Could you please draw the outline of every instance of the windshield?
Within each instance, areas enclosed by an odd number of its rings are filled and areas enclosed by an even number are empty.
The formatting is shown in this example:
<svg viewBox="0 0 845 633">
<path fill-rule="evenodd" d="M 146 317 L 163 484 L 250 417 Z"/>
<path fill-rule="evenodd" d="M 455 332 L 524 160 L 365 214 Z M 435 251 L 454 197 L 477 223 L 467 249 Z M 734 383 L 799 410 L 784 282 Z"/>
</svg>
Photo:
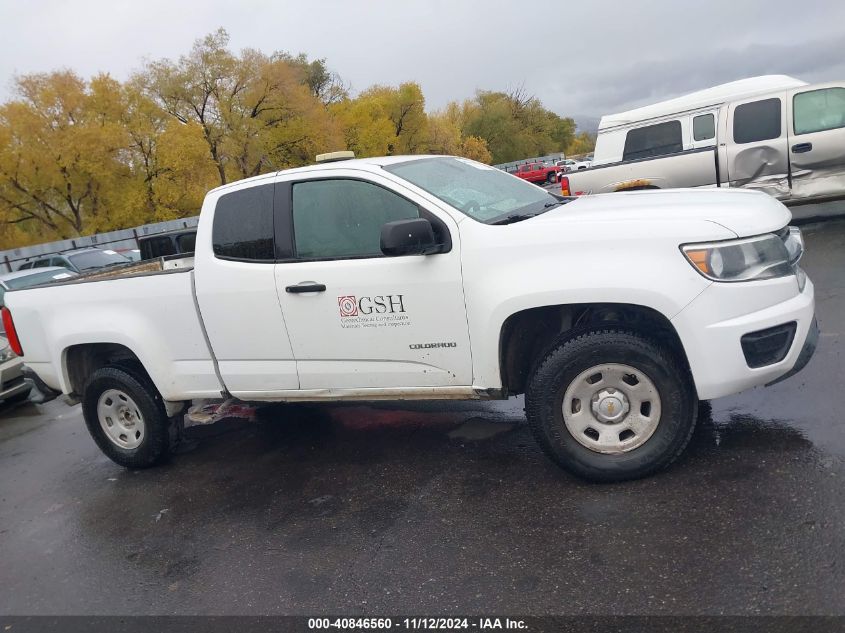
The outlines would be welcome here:
<svg viewBox="0 0 845 633">
<path fill-rule="evenodd" d="M 449 157 L 412 160 L 385 166 L 384 169 L 408 181 L 426 191 L 478 221 L 489 223 L 513 215 L 530 215 L 541 213 L 563 201 L 539 187 L 514 177 L 496 168 L 466 159 Z"/>
<path fill-rule="evenodd" d="M 89 270 L 119 264 L 126 264 L 129 260 L 116 252 L 108 250 L 92 250 L 76 254 L 69 255 L 68 258 L 74 266 L 80 270 Z"/>
</svg>

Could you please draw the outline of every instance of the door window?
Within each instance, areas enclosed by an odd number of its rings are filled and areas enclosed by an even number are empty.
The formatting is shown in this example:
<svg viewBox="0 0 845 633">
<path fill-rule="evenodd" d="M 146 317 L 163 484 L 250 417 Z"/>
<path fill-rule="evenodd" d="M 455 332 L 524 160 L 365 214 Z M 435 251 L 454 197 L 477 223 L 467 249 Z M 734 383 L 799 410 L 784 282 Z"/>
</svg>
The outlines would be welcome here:
<svg viewBox="0 0 845 633">
<path fill-rule="evenodd" d="M 34 268 L 38 268 L 47 267 L 51 265 L 49 259 L 43 259 L 36 261 L 33 265 Z"/>
<path fill-rule="evenodd" d="M 380 245 L 381 229 L 386 222 L 420 217 L 419 208 L 413 203 L 388 190 L 370 183 L 345 179 L 331 180 L 318 180 L 294 184 L 292 209 L 294 235 L 297 257 L 303 259 L 327 259 L 357 257 L 382 257 Z"/>
<path fill-rule="evenodd" d="M 274 186 L 270 184 L 249 187 L 221 196 L 216 205 L 212 233 L 213 252 L 218 258 L 242 261 L 267 262 L 275 261 L 273 222 L 273 198 Z"/>
<path fill-rule="evenodd" d="M 693 137 L 695 141 L 700 141 L 712 139 L 715 137 L 715 116 L 710 112 L 709 114 L 700 115 L 693 118 Z"/>
<path fill-rule="evenodd" d="M 809 91 L 796 94 L 793 98 L 793 126 L 796 135 L 811 133 L 845 127 L 845 88 L 838 87 Z"/>
<path fill-rule="evenodd" d="M 679 119 L 642 127 L 627 131 L 623 155 L 623 160 L 633 160 L 670 154 L 683 151 L 682 128 Z"/>
<path fill-rule="evenodd" d="M 733 129 L 734 142 L 740 144 L 763 141 L 781 137 L 781 100 L 777 98 L 772 98 L 743 104 L 736 107 L 734 112 Z"/>
</svg>

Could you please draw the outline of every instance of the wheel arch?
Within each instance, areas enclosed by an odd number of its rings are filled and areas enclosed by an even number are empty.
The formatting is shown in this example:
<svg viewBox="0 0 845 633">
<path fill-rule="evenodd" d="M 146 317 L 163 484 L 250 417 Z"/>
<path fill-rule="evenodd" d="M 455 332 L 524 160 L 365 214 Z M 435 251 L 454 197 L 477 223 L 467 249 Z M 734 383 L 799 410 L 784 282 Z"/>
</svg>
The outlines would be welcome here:
<svg viewBox="0 0 845 633">
<path fill-rule="evenodd" d="M 79 343 L 67 346 L 62 353 L 62 365 L 65 383 L 68 387 L 67 391 L 71 398 L 79 398 L 83 395 L 84 386 L 92 374 L 102 367 L 111 366 L 119 366 L 134 374 L 138 374 L 154 385 L 156 385 L 140 358 L 134 351 L 124 344 L 112 342 L 100 342 L 96 343 Z"/>
<path fill-rule="evenodd" d="M 504 392 L 512 395 L 524 393 L 527 382 L 535 363 L 560 339 L 597 326 L 622 326 L 629 330 L 654 338 L 670 347 L 677 355 L 680 362 L 688 371 L 690 366 L 680 337 L 668 317 L 656 309 L 643 305 L 627 303 L 598 303 L 561 304 L 541 306 L 524 309 L 510 315 L 504 322 L 500 330 L 499 343 L 499 369 L 502 388 Z"/>
</svg>

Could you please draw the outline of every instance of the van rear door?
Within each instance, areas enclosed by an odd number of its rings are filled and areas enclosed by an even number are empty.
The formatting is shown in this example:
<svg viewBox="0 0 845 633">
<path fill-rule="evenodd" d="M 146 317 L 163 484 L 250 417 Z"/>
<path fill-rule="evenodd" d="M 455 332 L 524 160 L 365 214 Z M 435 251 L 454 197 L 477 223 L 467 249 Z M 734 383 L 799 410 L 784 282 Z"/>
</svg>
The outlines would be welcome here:
<svg viewBox="0 0 845 633">
<path fill-rule="evenodd" d="M 730 104 L 727 135 L 728 176 L 729 186 L 760 190 L 780 199 L 788 198 L 790 194 L 785 100 L 787 95 L 786 91 L 755 98 L 737 101 Z"/>
<path fill-rule="evenodd" d="M 789 145 L 789 158 L 791 163 L 792 185 L 792 198 L 831 197 L 845 195 L 845 83 L 832 83 L 791 89 L 787 108 L 790 132 Z"/>
</svg>

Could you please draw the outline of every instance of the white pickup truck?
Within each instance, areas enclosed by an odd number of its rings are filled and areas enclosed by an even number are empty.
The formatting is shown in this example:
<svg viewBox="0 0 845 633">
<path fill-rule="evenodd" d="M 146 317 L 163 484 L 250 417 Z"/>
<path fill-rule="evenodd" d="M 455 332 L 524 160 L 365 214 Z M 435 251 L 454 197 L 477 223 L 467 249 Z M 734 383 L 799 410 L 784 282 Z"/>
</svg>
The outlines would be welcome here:
<svg viewBox="0 0 845 633">
<path fill-rule="evenodd" d="M 37 288 L 7 292 L 3 319 L 13 348 L 48 386 L 82 402 L 87 427 L 100 448 L 117 464 L 143 468 L 163 461 L 170 449 L 171 426 L 191 399 L 231 397 L 247 401 L 307 401 L 433 399 L 499 399 L 525 393 L 528 422 L 550 458 L 581 477 L 607 481 L 640 477 L 667 466 L 682 452 L 694 428 L 699 400 L 716 398 L 782 379 L 804 367 L 816 344 L 813 285 L 797 264 L 804 248 L 799 230 L 789 227 L 790 212 L 776 199 L 751 191 L 638 192 L 564 199 L 494 168 L 455 157 L 388 157 L 319 164 L 239 181 L 209 192 L 203 204 L 194 258 L 164 271 L 148 263 Z"/>
</svg>

